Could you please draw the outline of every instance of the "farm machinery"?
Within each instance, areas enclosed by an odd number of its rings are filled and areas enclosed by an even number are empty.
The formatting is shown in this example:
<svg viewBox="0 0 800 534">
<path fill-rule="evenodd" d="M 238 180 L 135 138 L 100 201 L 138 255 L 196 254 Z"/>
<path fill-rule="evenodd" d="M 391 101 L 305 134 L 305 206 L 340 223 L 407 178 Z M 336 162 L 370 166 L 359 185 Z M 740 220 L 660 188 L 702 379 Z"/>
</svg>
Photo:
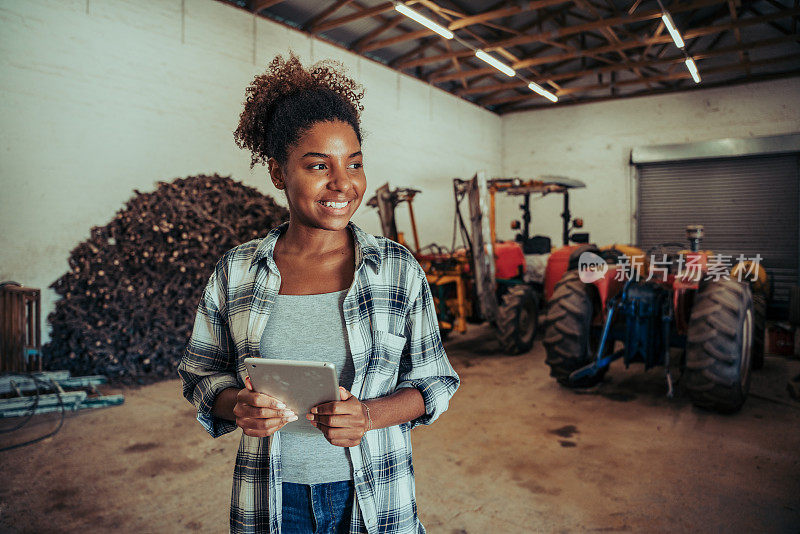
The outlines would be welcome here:
<svg viewBox="0 0 800 534">
<path fill-rule="evenodd" d="M 668 252 L 683 245 L 671 243 L 657 246 L 646 253 L 633 247 L 606 247 L 602 250 L 590 245 L 560 250 L 551 255 L 548 276 L 556 279 L 549 302 L 543 341 L 550 373 L 561 384 L 572 388 L 590 387 L 600 382 L 614 360 L 623 359 L 627 367 L 633 362 L 643 363 L 645 369 L 664 365 L 669 397 L 673 395 L 674 382 L 670 372 L 670 348 L 682 349 L 679 365 L 681 382 L 696 406 L 723 412 L 734 412 L 740 409 L 748 394 L 751 370 L 763 365 L 764 336 L 766 303 L 769 287 L 766 273 L 757 262 L 739 262 L 729 272 L 721 267 L 718 256 L 700 249 L 703 226 L 687 226 L 688 249 Z M 616 351 L 616 341 L 624 345 Z"/>
<path fill-rule="evenodd" d="M 389 189 L 388 183 L 379 189 L 366 205 L 377 208 L 384 236 L 410 247 L 425 271 L 437 309 L 439 328 L 444 339 L 452 332 L 466 333 L 468 323 L 490 322 L 505 353 L 512 354 L 524 353 L 531 348 L 538 329 L 538 318 L 544 291 L 544 284 L 526 279 L 526 252 L 537 251 L 550 253 L 550 239 L 530 235 L 530 199 L 532 195 L 562 194 L 564 198 L 563 227 L 563 241 L 588 241 L 588 234 L 569 233 L 582 225 L 582 221 L 572 219 L 569 210 L 569 189 L 585 186 L 582 182 L 559 177 L 541 177 L 535 180 L 524 180 L 517 178 L 487 178 L 482 171 L 469 180 L 453 179 L 456 225 L 462 238 L 463 246 L 455 249 L 455 231 L 450 249 L 433 244 L 420 248 L 412 201 L 420 190 L 408 188 Z M 520 230 L 514 241 L 498 241 L 495 223 L 495 197 L 498 193 L 522 196 L 523 225 L 516 221 L 512 228 Z M 397 230 L 395 208 L 404 201 L 408 204 L 414 242 L 413 248 L 406 243 L 405 235 Z M 465 222 L 461 206 L 468 203 L 469 223 Z"/>
</svg>

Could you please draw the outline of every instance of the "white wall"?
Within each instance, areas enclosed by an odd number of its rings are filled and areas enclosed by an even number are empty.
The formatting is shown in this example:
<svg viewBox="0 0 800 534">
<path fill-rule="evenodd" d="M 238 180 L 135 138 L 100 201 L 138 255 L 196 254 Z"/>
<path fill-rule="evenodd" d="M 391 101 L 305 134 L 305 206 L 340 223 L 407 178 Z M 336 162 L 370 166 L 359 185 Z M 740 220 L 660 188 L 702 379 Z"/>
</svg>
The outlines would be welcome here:
<svg viewBox="0 0 800 534">
<path fill-rule="evenodd" d="M 451 177 L 469 177 L 479 168 L 495 174 L 501 170 L 501 118 L 482 109 L 390 69 L 231 6 L 209 0 L 171 0 L 0 0 L 0 241 L 0 278 L 44 289 L 66 271 L 70 249 L 88 237 L 91 226 L 107 224 L 136 189 L 153 190 L 155 182 L 201 173 L 229 175 L 278 198 L 262 167 L 249 170 L 249 153 L 237 149 L 232 138 L 244 100 L 244 89 L 275 55 L 293 49 L 304 62 L 330 57 L 341 60 L 366 90 L 363 118 L 365 163 L 370 193 L 385 181 L 424 189 L 415 205 L 422 242 L 450 243 L 452 212 Z M 377 213 L 363 205 L 353 220 L 366 230 L 380 234 Z M 51 311 L 55 293 L 43 291 L 43 314 Z"/>
<path fill-rule="evenodd" d="M 283 26 L 212 0 L 0 0 L 0 267 L 0 278 L 44 289 L 65 272 L 70 249 L 88 237 L 91 226 L 105 225 L 135 190 L 152 190 L 156 181 L 202 173 L 227 174 L 278 198 L 261 167 L 249 170 L 249 154 L 236 148 L 233 138 L 246 87 L 276 54 L 294 50 L 305 62 L 330 57 L 343 61 L 353 76 L 367 88 L 363 118 L 365 162 L 370 192 L 387 181 L 424 190 L 414 203 L 422 243 L 450 244 L 453 208 L 451 177 L 467 178 L 483 168 L 492 176 L 566 175 L 587 181 L 588 187 L 573 194 L 573 215 L 583 217 L 595 242 L 629 241 L 631 224 L 629 153 L 636 146 L 800 132 L 800 79 L 513 114 L 501 118 L 414 79 Z M 560 198 L 551 197 L 535 203 L 534 230 L 560 240 Z M 519 216 L 518 201 L 500 197 L 498 219 L 499 237 L 512 238 L 507 222 Z M 379 234 L 377 213 L 363 205 L 353 220 L 368 231 Z M 55 293 L 43 292 L 43 313 L 51 311 Z M 398 211 L 400 227 L 410 231 L 405 208 Z"/>
<path fill-rule="evenodd" d="M 593 241 L 602 244 L 631 241 L 635 203 L 632 179 L 635 174 L 629 163 L 631 149 L 638 146 L 685 143 L 727 138 L 747 138 L 800 132 L 800 77 L 782 80 L 673 94 L 564 107 L 505 115 L 503 119 L 503 161 L 505 175 L 533 176 L 543 174 L 563 175 L 583 180 L 588 186 L 571 194 L 572 217 L 582 217 Z M 533 217 L 534 232 L 550 235 L 555 244 L 561 244 L 561 199 L 554 196 L 537 202 Z"/>
</svg>

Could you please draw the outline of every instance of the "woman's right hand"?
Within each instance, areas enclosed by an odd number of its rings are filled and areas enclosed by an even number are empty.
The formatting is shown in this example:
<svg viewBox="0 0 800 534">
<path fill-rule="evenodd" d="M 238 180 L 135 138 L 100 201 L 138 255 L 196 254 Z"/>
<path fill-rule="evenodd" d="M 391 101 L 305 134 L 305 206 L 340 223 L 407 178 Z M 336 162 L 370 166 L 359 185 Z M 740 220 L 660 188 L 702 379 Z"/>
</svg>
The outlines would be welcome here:
<svg viewBox="0 0 800 534">
<path fill-rule="evenodd" d="M 255 392 L 248 376 L 244 378 L 246 387 L 238 392 L 236 403 L 233 410 L 237 426 L 241 427 L 244 434 L 253 437 L 267 437 L 279 430 L 286 424 L 297 419 L 297 415 L 286 407 L 286 405 L 279 400 L 262 393 Z"/>
</svg>

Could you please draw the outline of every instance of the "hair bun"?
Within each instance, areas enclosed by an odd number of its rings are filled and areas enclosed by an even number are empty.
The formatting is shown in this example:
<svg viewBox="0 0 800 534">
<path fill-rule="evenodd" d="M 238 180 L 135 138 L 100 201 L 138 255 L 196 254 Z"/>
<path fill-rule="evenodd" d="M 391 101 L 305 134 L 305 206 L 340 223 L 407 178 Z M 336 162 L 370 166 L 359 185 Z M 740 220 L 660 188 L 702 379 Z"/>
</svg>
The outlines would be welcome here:
<svg viewBox="0 0 800 534">
<path fill-rule="evenodd" d="M 345 68 L 341 63 L 330 59 L 317 62 L 309 69 L 304 68 L 296 55 L 291 51 L 287 60 L 278 54 L 270 63 L 265 73 L 258 75 L 246 89 L 246 96 L 238 127 L 233 133 L 237 146 L 251 150 L 251 168 L 257 163 L 265 164 L 269 158 L 274 157 L 281 163 L 285 162 L 288 147 L 295 143 L 304 130 L 314 123 L 329 120 L 341 120 L 352 125 L 360 141 L 360 113 L 363 109 L 362 101 L 364 94 L 363 87 L 344 74 Z"/>
</svg>

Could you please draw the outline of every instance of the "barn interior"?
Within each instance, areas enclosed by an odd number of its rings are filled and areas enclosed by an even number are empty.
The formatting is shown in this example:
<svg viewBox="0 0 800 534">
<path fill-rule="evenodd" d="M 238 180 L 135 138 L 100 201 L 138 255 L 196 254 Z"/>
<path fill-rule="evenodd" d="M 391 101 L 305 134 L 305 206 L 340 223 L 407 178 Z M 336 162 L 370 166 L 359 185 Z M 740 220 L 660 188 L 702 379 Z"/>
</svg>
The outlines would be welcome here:
<svg viewBox="0 0 800 534">
<path fill-rule="evenodd" d="M 800 520 L 800 10 L 793 0 L 408 0 L 3 0 L 0 4 L 0 123 L 2 127 L 0 269 L 0 529 L 4 532 L 223 532 L 228 530 L 232 475 L 241 429 L 213 439 L 197 421 L 197 408 L 184 397 L 177 369 L 192 330 L 199 299 L 217 261 L 230 248 L 263 236 L 289 216 L 286 198 L 233 139 L 247 87 L 277 55 L 295 54 L 305 66 L 332 59 L 365 89 L 361 117 L 367 192 L 351 220 L 366 232 L 402 243 L 423 267 L 434 300 L 439 336 L 462 383 L 439 421 L 412 431 L 418 515 L 428 532 L 798 532 Z"/>
</svg>

